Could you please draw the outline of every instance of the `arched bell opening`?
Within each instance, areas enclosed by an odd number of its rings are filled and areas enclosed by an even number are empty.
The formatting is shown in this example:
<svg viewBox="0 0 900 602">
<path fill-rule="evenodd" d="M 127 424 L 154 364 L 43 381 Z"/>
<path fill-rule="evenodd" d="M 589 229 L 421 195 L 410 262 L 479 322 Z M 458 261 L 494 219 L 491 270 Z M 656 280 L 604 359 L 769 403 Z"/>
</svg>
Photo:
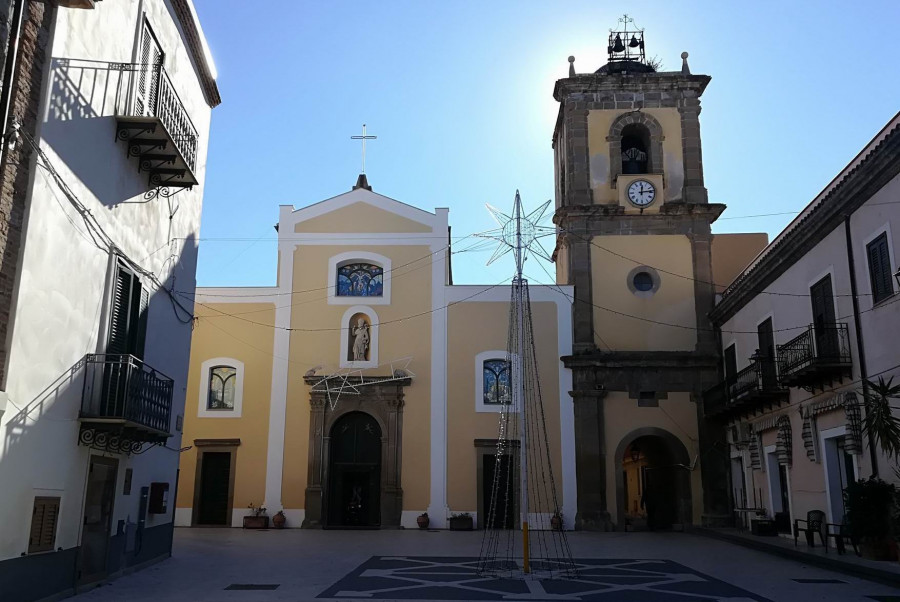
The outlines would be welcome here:
<svg viewBox="0 0 900 602">
<path fill-rule="evenodd" d="M 622 174 L 649 174 L 651 139 L 650 133 L 646 126 L 636 123 L 625 126 L 622 131 L 621 143 L 622 163 Z"/>
</svg>

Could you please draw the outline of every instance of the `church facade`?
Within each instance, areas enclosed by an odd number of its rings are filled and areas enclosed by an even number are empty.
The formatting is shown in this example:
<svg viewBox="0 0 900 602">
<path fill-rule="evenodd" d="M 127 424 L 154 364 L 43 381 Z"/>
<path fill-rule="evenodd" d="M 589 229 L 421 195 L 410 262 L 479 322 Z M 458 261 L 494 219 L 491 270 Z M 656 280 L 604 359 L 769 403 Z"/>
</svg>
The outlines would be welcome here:
<svg viewBox="0 0 900 602">
<path fill-rule="evenodd" d="M 198 289 L 195 310 L 200 320 L 194 333 L 184 443 L 193 447 L 182 455 L 175 524 L 240 526 L 251 505 L 267 507 L 269 517 L 282 509 L 289 527 L 415 527 L 418 515 L 428 512 L 432 527 L 445 527 L 451 514 L 470 513 L 477 527 L 490 507 L 489 493 L 494 476 L 504 462 L 517 462 L 518 451 L 511 445 L 505 459 L 496 457 L 500 410 L 509 400 L 510 379 L 507 350 L 510 285 L 451 285 L 448 209 L 422 210 L 373 192 L 362 179 L 351 192 L 299 209 L 284 205 L 280 211 L 278 284 L 274 287 Z M 571 354 L 571 287 L 547 285 L 530 288 L 537 356 L 559 509 L 571 528 L 575 514 L 575 458 L 571 374 L 559 358 Z M 548 506 L 533 510 L 547 514 L 557 510 Z"/>
<path fill-rule="evenodd" d="M 266 506 L 270 515 L 283 508 L 289 526 L 413 526 L 426 510 L 433 526 L 444 527 L 450 514 L 468 512 L 482 525 L 490 479 L 507 460 L 496 454 L 498 394 L 510 381 L 503 374 L 510 308 L 509 287 L 451 285 L 448 209 L 425 211 L 371 192 L 362 176 L 353 191 L 300 209 L 282 206 L 279 223 L 279 272 L 277 286 L 251 289 L 198 289 L 189 392 L 196 405 L 185 413 L 185 440 L 194 447 L 182 455 L 176 517 L 178 525 L 240 525 L 251 504 Z M 574 67 L 553 89 L 561 108 L 553 137 L 555 164 L 556 285 L 533 286 L 531 297 L 553 468 L 566 529 L 662 529 L 721 522 L 730 515 L 727 481 L 729 462 L 724 426 L 705 418 L 701 395 L 720 379 L 718 337 L 708 316 L 716 296 L 767 243 L 766 234 L 711 234 L 711 226 L 726 206 L 710 202 L 704 185 L 699 122 L 700 98 L 711 77 L 691 74 L 685 58 L 681 71 L 658 72 L 641 58 L 617 55 L 611 38 L 609 63 L 594 73 L 577 74 Z M 359 388 L 333 377 L 351 372 Z"/>
</svg>

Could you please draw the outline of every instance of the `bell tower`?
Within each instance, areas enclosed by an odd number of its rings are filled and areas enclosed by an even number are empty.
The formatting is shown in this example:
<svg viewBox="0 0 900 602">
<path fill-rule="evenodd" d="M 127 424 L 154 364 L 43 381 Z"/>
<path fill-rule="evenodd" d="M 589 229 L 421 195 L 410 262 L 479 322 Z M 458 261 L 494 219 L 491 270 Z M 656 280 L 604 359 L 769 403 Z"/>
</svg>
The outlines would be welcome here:
<svg viewBox="0 0 900 602">
<path fill-rule="evenodd" d="M 588 529 L 622 528 L 642 512 L 623 478 L 623 462 L 641 458 L 638 448 L 664 450 L 671 465 L 684 464 L 683 472 L 671 475 L 666 486 L 678 491 L 675 497 L 664 501 L 669 524 L 711 523 L 728 513 L 727 489 L 701 488 L 693 474 L 702 469 L 705 484 L 726 477 L 727 464 L 702 453 L 722 435 L 705 431 L 701 392 L 716 382 L 717 338 L 707 316 L 714 303 L 711 224 L 726 207 L 709 202 L 704 184 L 700 127 L 700 98 L 712 78 L 691 73 L 685 51 L 678 71 L 663 71 L 656 60 L 646 58 L 644 34 L 626 14 L 608 36 L 608 63 L 591 73 L 577 73 L 571 56 L 568 77 L 557 81 L 553 93 L 560 106 L 553 137 L 556 200 L 554 220 L 560 231 L 554 258 L 557 265 L 557 283 L 574 285 L 573 324 L 574 353 L 562 359 L 573 372 L 578 484 L 578 527 Z"/>
</svg>

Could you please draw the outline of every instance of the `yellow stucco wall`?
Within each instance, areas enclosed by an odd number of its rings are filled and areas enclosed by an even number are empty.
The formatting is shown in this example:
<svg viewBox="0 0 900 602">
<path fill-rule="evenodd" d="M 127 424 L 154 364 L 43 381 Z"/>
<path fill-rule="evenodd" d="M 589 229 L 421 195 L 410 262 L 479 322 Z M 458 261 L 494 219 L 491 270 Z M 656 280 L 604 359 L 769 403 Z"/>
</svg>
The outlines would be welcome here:
<svg viewBox="0 0 900 602">
<path fill-rule="evenodd" d="M 618 192 L 609 182 L 610 174 L 609 143 L 607 139 L 612 122 L 620 115 L 631 111 L 619 110 L 591 110 L 588 115 L 588 151 L 590 155 L 590 179 L 595 204 L 613 203 L 618 201 Z M 681 124 L 680 115 L 676 108 L 648 108 L 641 111 L 650 115 L 658 121 L 663 130 L 663 166 L 665 174 L 665 201 L 681 199 L 683 179 L 683 156 L 681 144 Z M 658 202 L 653 204 L 658 207 Z"/>
<path fill-rule="evenodd" d="M 237 447 L 233 506 L 235 510 L 245 508 L 251 503 L 262 504 L 264 498 L 272 367 L 273 328 L 253 324 L 247 320 L 266 325 L 274 324 L 274 303 L 217 303 L 196 306 L 195 313 L 200 319 L 193 332 L 183 435 L 184 445 L 193 445 L 195 439 L 241 439 L 241 444 Z M 201 374 L 201 365 L 205 360 L 220 357 L 231 357 L 244 363 L 243 403 L 241 418 L 198 417 L 200 389 L 206 390 L 205 375 Z M 181 455 L 180 474 L 176 504 L 177 508 L 193 508 L 195 477 L 198 450 L 196 446 Z M 228 317 L 221 314 L 227 313 L 240 317 Z"/>
<path fill-rule="evenodd" d="M 300 222 L 296 225 L 294 231 L 298 233 L 353 233 L 358 232 L 363 233 L 431 233 L 430 226 L 386 212 L 374 206 L 364 202 L 357 202 L 318 217 Z"/>
<path fill-rule="evenodd" d="M 616 465 L 615 451 L 624 439 L 633 440 L 632 432 L 640 428 L 654 427 L 668 432 L 677 437 L 684 447 L 691 461 L 695 460 L 699 449 L 697 444 L 698 434 L 695 404 L 690 399 L 690 393 L 668 393 L 668 399 L 659 400 L 659 407 L 638 407 L 637 399 L 630 399 L 627 393 L 619 392 L 612 392 L 603 400 L 605 421 L 604 432 L 608 452 L 607 459 L 607 506 L 615 523 L 622 509 L 618 508 L 616 484 L 616 477 L 622 470 L 622 464 Z M 703 507 L 702 488 L 700 474 L 700 463 L 697 462 L 690 474 L 692 510 L 694 524 L 700 524 Z"/>
<path fill-rule="evenodd" d="M 624 235 L 620 236 L 597 236 L 592 239 L 591 254 L 593 303 L 611 310 L 654 321 L 686 326 L 682 328 L 657 324 L 640 319 L 632 318 L 594 307 L 594 329 L 601 339 L 597 338 L 596 343 L 600 349 L 625 350 L 653 350 L 660 351 L 693 350 L 696 342 L 696 321 L 694 295 L 692 255 L 688 237 L 680 235 Z M 632 293 L 627 284 L 629 273 L 640 264 L 688 277 L 684 278 L 660 272 L 660 287 L 651 298 L 642 298 Z"/>
<path fill-rule="evenodd" d="M 713 281 L 716 285 L 716 292 L 722 292 L 758 254 L 768 243 L 768 235 L 764 233 L 737 233 L 735 234 L 717 234 L 713 236 L 712 247 L 712 261 Z"/>
<path fill-rule="evenodd" d="M 357 304 L 371 307 L 378 322 L 378 361 L 382 364 L 407 356 L 414 358 L 408 368 L 416 375 L 411 386 L 406 389 L 403 415 L 401 484 L 404 492 L 403 509 L 422 510 L 428 507 L 430 463 L 431 313 L 431 267 L 436 258 L 427 245 L 363 246 L 300 245 L 294 253 L 293 289 L 310 291 L 293 295 L 290 344 L 290 364 L 288 378 L 282 501 L 287 509 L 304 508 L 307 481 L 309 436 L 309 388 L 303 381 L 304 372 L 319 365 L 334 371 L 340 366 L 341 320 L 351 305 L 328 305 L 325 299 L 327 291 L 321 290 L 327 282 L 328 258 L 338 254 L 356 250 L 377 253 L 391 259 L 394 270 L 391 275 L 391 303 L 387 305 L 368 305 L 364 297 L 357 298 Z M 365 375 L 387 375 L 389 367 L 362 370 Z M 407 220 L 398 217 L 400 225 Z"/>
<path fill-rule="evenodd" d="M 451 307 L 448 313 L 448 339 L 447 372 L 448 391 L 447 430 L 448 504 L 453 512 L 475 512 L 478 506 L 477 491 L 477 455 L 474 439 L 496 439 L 498 435 L 499 413 L 476 412 L 476 355 L 484 351 L 506 349 L 509 318 L 509 305 L 505 302 L 465 302 Z M 558 500 L 562 500 L 561 490 L 562 476 L 560 460 L 559 351 L 556 343 L 558 322 L 556 303 L 532 301 L 534 337 L 543 343 L 537 346 L 538 362 L 547 429 L 549 434 L 553 472 L 556 478 Z M 549 512 L 551 508 L 534 507 L 533 512 Z"/>
</svg>

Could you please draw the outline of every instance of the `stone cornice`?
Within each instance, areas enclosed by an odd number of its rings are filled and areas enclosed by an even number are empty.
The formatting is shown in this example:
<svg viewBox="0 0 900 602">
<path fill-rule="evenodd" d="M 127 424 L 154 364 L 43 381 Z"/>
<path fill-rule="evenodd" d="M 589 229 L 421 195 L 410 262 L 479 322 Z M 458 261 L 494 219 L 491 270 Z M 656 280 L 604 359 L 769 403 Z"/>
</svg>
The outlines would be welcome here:
<svg viewBox="0 0 900 602">
<path fill-rule="evenodd" d="M 706 368 L 717 370 L 718 358 L 715 354 L 706 355 L 691 351 L 596 351 L 591 353 L 565 356 L 560 357 L 566 368 L 583 368 L 592 367 L 609 368 L 625 370 L 632 369 L 665 368 L 681 369 Z"/>
<path fill-rule="evenodd" d="M 710 313 L 710 318 L 716 326 L 720 326 L 731 317 L 752 298 L 760 293 L 819 243 L 829 233 L 867 201 L 880 189 L 900 173 L 900 127 L 897 127 L 833 187 L 823 199 L 785 233 L 764 250 L 762 257 L 735 279 L 725 290 L 721 300 Z"/>
<path fill-rule="evenodd" d="M 680 72 L 663 72 L 659 73 L 601 74 L 579 74 L 573 77 L 557 80 L 554 87 L 553 95 L 556 100 L 561 102 L 571 94 L 588 94 L 600 92 L 635 92 L 658 91 L 680 91 L 691 90 L 695 91 L 695 96 L 700 97 L 711 80 L 711 76 L 684 74 Z"/>
</svg>

